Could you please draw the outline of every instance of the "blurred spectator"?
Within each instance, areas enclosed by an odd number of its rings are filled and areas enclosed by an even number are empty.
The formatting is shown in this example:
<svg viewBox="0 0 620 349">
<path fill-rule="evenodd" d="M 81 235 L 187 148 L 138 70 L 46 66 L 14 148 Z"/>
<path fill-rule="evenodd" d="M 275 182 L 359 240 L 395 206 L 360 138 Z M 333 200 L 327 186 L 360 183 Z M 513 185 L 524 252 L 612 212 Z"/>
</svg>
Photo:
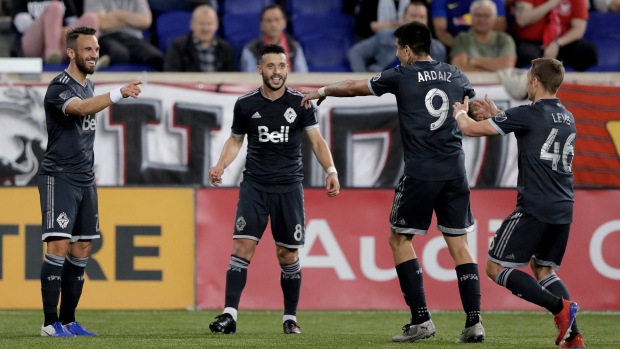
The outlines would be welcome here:
<svg viewBox="0 0 620 349">
<path fill-rule="evenodd" d="M 598 63 L 596 47 L 590 42 L 583 39 L 586 30 L 588 15 L 586 4 L 584 0 L 519 0 L 516 4 L 516 18 L 515 34 L 518 60 L 516 66 L 527 66 L 531 64 L 531 60 L 539 57 L 556 58 L 563 62 L 564 66 L 571 67 L 578 71 L 583 71 L 588 67 Z"/>
<path fill-rule="evenodd" d="M 97 13 L 99 19 L 101 32 L 99 42 L 101 47 L 100 51 L 102 55 L 109 55 L 113 64 L 122 64 L 133 63 L 150 65 L 161 72 L 163 65 L 163 54 L 158 48 L 143 40 L 143 30 L 150 27 L 152 20 L 152 16 L 146 0 L 84 0 L 84 11 Z"/>
<path fill-rule="evenodd" d="M 381 31 L 387 29 L 393 31 L 402 24 L 399 19 L 403 18 L 406 9 L 411 0 L 363 0 L 360 5 L 359 10 L 356 16 L 356 35 L 358 40 L 368 38 Z"/>
<path fill-rule="evenodd" d="M 620 12 L 620 0 L 593 0 L 593 6 L 596 11 L 603 12 Z"/>
<path fill-rule="evenodd" d="M 17 31 L 21 34 L 21 49 L 24 57 L 42 57 L 47 64 L 57 64 L 68 58 L 65 45 L 65 35 L 71 27 L 86 26 L 99 29 L 99 21 L 96 15 L 88 12 L 79 17 L 75 5 L 72 0 L 54 1 L 13 0 L 13 23 Z"/>
<path fill-rule="evenodd" d="M 458 34 L 454 40 L 450 54 L 451 58 L 451 64 L 457 67 L 463 71 L 494 71 L 514 67 L 516 62 L 516 50 L 515 43 L 511 36 L 506 33 L 493 30 L 494 25 L 497 17 L 497 9 L 495 3 L 491 0 L 477 0 L 472 3 L 469 12 L 472 18 L 472 24 L 470 30 Z"/>
<path fill-rule="evenodd" d="M 460 32 L 469 30 L 471 23 L 470 6 L 474 0 L 433 0 L 431 4 L 431 12 L 432 22 L 437 38 L 445 45 L 449 47 L 453 46 L 454 37 Z M 505 8 L 503 0 L 493 0 L 496 5 L 497 11 L 497 18 L 494 26 L 494 30 L 502 32 L 506 31 L 506 25 Z"/>
<path fill-rule="evenodd" d="M 301 45 L 290 35 L 284 31 L 286 27 L 286 20 L 283 8 L 276 4 L 265 6 L 261 13 L 261 20 L 260 24 L 261 30 L 261 37 L 245 45 L 241 55 L 241 71 L 248 72 L 257 72 L 257 67 L 260 56 L 259 53 L 263 46 L 267 44 L 276 44 L 282 46 L 286 52 L 287 61 L 290 71 L 304 73 L 308 72 L 308 68 Z"/>
<path fill-rule="evenodd" d="M 219 26 L 218 16 L 215 10 L 207 5 L 202 5 L 195 8 L 190 24 L 191 32 L 184 36 L 178 38 L 173 41 L 168 49 L 164 65 L 164 71 L 207 72 L 232 71 L 236 70 L 234 59 L 234 51 L 231 45 L 223 39 L 216 37 L 216 32 Z"/>
<path fill-rule="evenodd" d="M 353 72 L 377 72 L 382 71 L 395 61 L 395 39 L 392 29 L 383 29 L 376 34 L 355 44 L 349 51 L 348 55 L 350 66 Z M 413 0 L 407 7 L 401 22 L 402 24 L 417 21 L 428 25 L 428 10 L 424 2 L 420 0 Z M 430 56 L 437 61 L 446 62 L 446 50 L 444 45 L 436 39 L 432 39 Z"/>
</svg>

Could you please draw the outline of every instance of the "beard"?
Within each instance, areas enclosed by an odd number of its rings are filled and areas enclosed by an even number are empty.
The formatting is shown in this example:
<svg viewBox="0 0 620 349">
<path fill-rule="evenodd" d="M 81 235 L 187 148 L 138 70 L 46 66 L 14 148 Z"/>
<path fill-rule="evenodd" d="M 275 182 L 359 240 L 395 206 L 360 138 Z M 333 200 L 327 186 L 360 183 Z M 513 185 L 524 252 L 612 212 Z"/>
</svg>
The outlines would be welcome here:
<svg viewBox="0 0 620 349">
<path fill-rule="evenodd" d="M 270 77 L 263 75 L 263 79 L 264 85 L 268 87 L 270 90 L 275 91 L 279 90 L 280 89 L 284 86 L 286 81 L 287 75 L 281 76 L 283 75 L 277 75 L 281 77 L 281 83 L 279 87 L 276 87 L 270 83 Z M 274 76 L 273 74 L 272 77 Z"/>
<path fill-rule="evenodd" d="M 95 70 L 95 66 L 91 67 L 87 65 L 87 61 L 76 55 L 76 65 L 81 72 L 88 75 L 89 74 L 93 74 Z M 96 64 L 96 59 L 95 62 Z"/>
</svg>

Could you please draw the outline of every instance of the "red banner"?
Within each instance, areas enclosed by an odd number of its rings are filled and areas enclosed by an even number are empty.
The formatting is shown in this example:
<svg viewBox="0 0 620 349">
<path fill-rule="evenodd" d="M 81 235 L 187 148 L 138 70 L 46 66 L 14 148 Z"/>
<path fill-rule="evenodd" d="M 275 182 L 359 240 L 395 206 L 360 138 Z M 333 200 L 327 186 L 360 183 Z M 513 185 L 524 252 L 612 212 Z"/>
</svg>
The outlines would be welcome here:
<svg viewBox="0 0 620 349">
<path fill-rule="evenodd" d="M 593 187 L 620 187 L 620 122 L 618 117 L 620 110 L 620 87 L 610 86 L 599 86 L 564 83 L 558 93 L 558 96 L 569 111 L 573 113 L 576 119 L 577 135 L 574 160 L 572 165 L 575 178 L 575 186 L 584 188 Z"/>
<path fill-rule="evenodd" d="M 327 198 L 324 190 L 308 188 L 305 192 L 306 208 L 306 246 L 300 250 L 300 261 L 303 267 L 303 281 L 299 308 L 304 309 L 407 309 L 399 288 L 388 242 L 389 229 L 388 220 L 393 194 L 392 190 L 344 189 L 338 198 Z M 575 217 L 568 246 L 559 276 L 569 288 L 572 297 L 584 310 L 620 310 L 620 254 L 616 253 L 620 248 L 620 191 L 577 190 L 576 194 Z M 225 276 L 233 245 L 232 236 L 238 189 L 198 189 L 197 194 L 197 305 L 201 308 L 222 308 L 224 304 Z M 477 227 L 476 233 L 469 234 L 471 247 L 480 264 L 483 309 L 539 309 L 527 302 L 518 298 L 485 276 L 484 268 L 489 242 L 505 217 L 513 211 L 516 199 L 516 190 L 473 190 L 471 200 Z M 414 238 L 414 247 L 425 273 L 424 280 L 429 309 L 461 309 L 454 265 L 434 220 L 427 236 Z M 280 271 L 269 226 L 248 268 L 248 281 L 241 299 L 240 309 L 279 309 L 283 307 L 279 278 Z"/>
</svg>

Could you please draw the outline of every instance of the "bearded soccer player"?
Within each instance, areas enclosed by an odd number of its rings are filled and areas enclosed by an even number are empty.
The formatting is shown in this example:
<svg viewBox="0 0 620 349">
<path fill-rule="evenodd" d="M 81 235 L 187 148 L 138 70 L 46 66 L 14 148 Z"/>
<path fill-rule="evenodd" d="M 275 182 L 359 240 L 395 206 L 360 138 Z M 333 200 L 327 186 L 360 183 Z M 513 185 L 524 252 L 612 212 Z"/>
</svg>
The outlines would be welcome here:
<svg viewBox="0 0 620 349">
<path fill-rule="evenodd" d="M 330 150 L 320 131 L 314 108 L 309 102 L 301 106 L 303 96 L 300 92 L 285 86 L 288 71 L 287 58 L 284 50 L 280 45 L 268 44 L 262 48 L 257 69 L 263 80 L 263 85 L 238 99 L 235 105 L 231 135 L 225 143 L 219 161 L 209 172 L 211 183 L 218 187 L 225 170 L 237 156 L 247 133 L 248 139 L 246 164 L 241 184 L 233 234 L 234 245 L 226 276 L 225 310 L 209 326 L 211 331 L 228 334 L 236 332 L 237 313 L 241 295 L 246 282 L 249 264 L 270 217 L 273 237 L 275 241 L 277 257 L 281 268 L 281 284 L 284 300 L 283 330 L 287 334 L 301 334 L 296 317 L 296 313 L 301 287 L 301 268 L 298 256 L 298 249 L 303 247 L 305 239 L 305 219 L 302 180 L 303 174 L 301 146 L 302 132 L 307 134 L 314 154 L 326 173 L 327 197 L 338 196 L 340 187 Z"/>
<path fill-rule="evenodd" d="M 437 217 L 438 229 L 442 233 L 454 262 L 460 296 L 466 316 L 465 327 L 456 342 L 479 342 L 484 340 L 485 334 L 480 315 L 480 287 L 478 266 L 468 247 L 467 234 L 475 231 L 473 216 L 470 207 L 470 192 L 466 176 L 462 143 L 462 135 L 454 120 L 449 117 L 451 106 L 455 101 L 463 101 L 465 96 L 473 97 L 475 93 L 467 77 L 458 69 L 448 64 L 436 61 L 430 56 L 431 30 L 419 21 L 401 25 L 394 33 L 396 54 L 402 65 L 384 71 L 371 79 L 343 81 L 309 92 L 302 102 L 319 98 L 319 105 L 326 96 L 345 97 L 390 94 L 395 94 L 404 149 L 404 173 L 396 189 L 389 221 L 391 232 L 389 240 L 402 292 L 411 312 L 411 321 L 403 327 L 403 333 L 391 338 L 396 342 L 412 342 L 431 337 L 437 332 L 426 305 L 422 269 L 413 246 L 413 236 L 427 234 L 434 210 Z"/>
<path fill-rule="evenodd" d="M 97 192 L 94 175 L 94 154 L 93 150 L 96 125 L 95 114 L 121 99 L 129 97 L 137 98 L 140 92 L 139 80 L 102 95 L 94 96 L 94 85 L 86 76 L 94 73 L 99 54 L 99 47 L 94 28 L 86 27 L 77 27 L 66 34 L 67 51 L 70 61 L 68 68 L 52 80 L 48 87 L 44 101 L 48 138 L 48 142 L 38 179 L 42 217 L 42 240 L 47 244 L 40 277 L 44 316 L 44 323 L 41 329 L 41 336 L 65 337 L 86 336 L 96 336 L 96 333 L 86 330 L 75 319 L 75 311 L 81 295 L 84 282 L 84 272 L 91 250 L 91 241 L 100 237 Z M 57 312 L 60 297 L 60 313 Z"/>
<path fill-rule="evenodd" d="M 460 115 L 467 113 L 468 103 L 455 103 L 453 115 L 465 135 L 476 137 L 514 132 L 518 146 L 518 194 L 516 208 L 504 221 L 496 233 L 489 248 L 486 269 L 487 275 L 498 284 L 505 287 L 517 296 L 546 309 L 555 315 L 555 324 L 558 331 L 555 342 L 560 348 L 585 348 L 583 338 L 578 329 L 575 318 L 579 309 L 577 303 L 571 302 L 568 289 L 555 272 L 560 266 L 566 249 L 573 214 L 574 198 L 572 164 L 576 135 L 575 118 L 555 95 L 564 79 L 564 68 L 561 62 L 552 58 L 532 59 L 532 66 L 528 72 L 526 87 L 531 104 L 500 111 L 488 97 L 473 102 L 477 107 L 476 114 L 484 121 L 476 122 Z M 529 265 L 535 278 L 517 269 Z"/>
</svg>

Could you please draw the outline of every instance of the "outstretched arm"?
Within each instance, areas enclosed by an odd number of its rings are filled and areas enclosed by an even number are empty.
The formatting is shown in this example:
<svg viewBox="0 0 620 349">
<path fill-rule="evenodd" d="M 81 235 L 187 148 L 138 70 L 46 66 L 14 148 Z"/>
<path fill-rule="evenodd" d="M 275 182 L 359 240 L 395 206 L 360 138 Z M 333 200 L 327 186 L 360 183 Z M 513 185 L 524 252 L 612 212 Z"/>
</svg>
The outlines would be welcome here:
<svg viewBox="0 0 620 349">
<path fill-rule="evenodd" d="M 476 137 L 500 134 L 491 124 L 488 120 L 485 120 L 477 122 L 467 116 L 469 105 L 469 98 L 465 97 L 463 104 L 456 102 L 453 106 L 453 116 L 462 132 L 467 136 Z M 485 100 L 491 101 L 495 107 L 495 104 L 486 95 Z"/>
<path fill-rule="evenodd" d="M 129 97 L 133 98 L 137 98 L 141 91 L 139 86 L 143 81 L 134 81 L 116 90 L 109 91 L 109 93 L 89 98 L 84 100 L 76 98 L 68 104 L 65 110 L 65 114 L 72 115 L 83 116 L 97 113 L 121 99 Z"/>
<path fill-rule="evenodd" d="M 362 80 L 347 80 L 343 81 L 323 87 L 317 90 L 308 92 L 304 91 L 302 93 L 306 94 L 301 103 L 302 106 L 311 100 L 318 99 L 317 105 L 320 105 L 327 96 L 342 97 L 350 97 L 371 95 L 372 93 L 369 88 L 367 78 Z"/>
<path fill-rule="evenodd" d="M 321 134 L 318 127 L 313 129 L 306 131 L 310 141 L 312 149 L 317 159 L 327 174 L 326 183 L 327 195 L 330 197 L 338 196 L 339 192 L 340 186 L 336 169 L 328 146 Z"/>
<path fill-rule="evenodd" d="M 226 167 L 228 167 L 234 160 L 237 156 L 243 144 L 244 137 L 236 137 L 231 135 L 225 143 L 222 150 L 221 155 L 219 159 L 217 164 L 210 169 L 209 174 L 210 180 L 212 185 L 217 186 L 221 184 L 222 180 L 222 176 Z"/>
</svg>

